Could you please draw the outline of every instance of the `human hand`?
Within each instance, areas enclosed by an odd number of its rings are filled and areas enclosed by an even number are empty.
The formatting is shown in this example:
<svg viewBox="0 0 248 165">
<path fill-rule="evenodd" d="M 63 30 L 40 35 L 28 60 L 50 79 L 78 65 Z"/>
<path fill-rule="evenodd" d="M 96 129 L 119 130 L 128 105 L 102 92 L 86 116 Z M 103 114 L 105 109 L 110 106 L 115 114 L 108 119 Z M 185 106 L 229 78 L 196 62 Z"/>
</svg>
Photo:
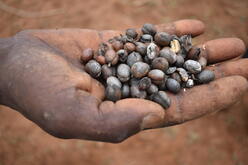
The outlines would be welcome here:
<svg viewBox="0 0 248 165">
<path fill-rule="evenodd" d="M 88 48 L 96 49 L 100 43 L 120 34 L 120 31 L 99 31 L 80 29 L 61 29 L 57 30 L 30 30 L 19 33 L 12 38 L 2 39 L 0 41 L 0 103 L 9 106 L 23 114 L 26 117 L 34 122 L 47 132 L 54 136 L 62 138 L 72 138 L 93 140 L 109 142 L 120 142 L 132 135 L 142 130 L 146 129 L 164 127 L 182 123 L 225 108 L 236 102 L 246 92 L 248 85 L 246 79 L 248 76 L 248 61 L 245 59 L 239 59 L 245 49 L 244 43 L 240 40 L 235 38 L 221 39 L 210 41 L 198 46 L 203 48 L 203 52 L 205 56 L 210 64 L 217 64 L 208 68 L 215 72 L 216 80 L 208 84 L 197 86 L 193 88 L 182 91 L 178 95 L 169 94 L 172 103 L 169 109 L 164 110 L 160 105 L 148 100 L 130 98 L 121 100 L 115 103 L 110 101 L 103 101 L 104 97 L 104 87 L 97 81 L 91 77 L 85 72 L 79 59 L 83 49 Z M 179 35 L 188 34 L 195 36 L 202 34 L 204 30 L 204 26 L 201 22 L 194 20 L 183 20 L 169 24 L 157 26 L 159 31 L 163 31 Z"/>
</svg>

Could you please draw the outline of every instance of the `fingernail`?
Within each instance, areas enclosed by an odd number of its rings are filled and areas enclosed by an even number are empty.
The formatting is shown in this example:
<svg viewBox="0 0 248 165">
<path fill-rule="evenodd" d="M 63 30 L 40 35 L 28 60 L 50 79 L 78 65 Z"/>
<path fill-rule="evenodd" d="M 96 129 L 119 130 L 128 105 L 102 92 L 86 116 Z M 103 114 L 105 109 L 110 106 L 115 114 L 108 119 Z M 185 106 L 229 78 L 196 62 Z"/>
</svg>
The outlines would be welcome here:
<svg viewBox="0 0 248 165">
<path fill-rule="evenodd" d="M 141 125 L 141 130 L 155 128 L 161 127 L 163 123 L 163 119 L 162 117 L 157 115 L 158 114 L 149 114 L 143 118 Z"/>
</svg>

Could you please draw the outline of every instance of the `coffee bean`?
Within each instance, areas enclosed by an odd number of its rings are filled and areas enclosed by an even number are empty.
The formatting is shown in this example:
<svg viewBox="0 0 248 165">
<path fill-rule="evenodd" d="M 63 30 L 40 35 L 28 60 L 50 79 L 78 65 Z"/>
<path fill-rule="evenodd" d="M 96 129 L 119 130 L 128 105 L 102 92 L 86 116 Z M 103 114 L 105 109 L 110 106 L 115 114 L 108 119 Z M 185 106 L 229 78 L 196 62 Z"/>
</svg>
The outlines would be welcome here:
<svg viewBox="0 0 248 165">
<path fill-rule="evenodd" d="M 117 64 L 117 63 L 119 59 L 119 57 L 113 49 L 108 49 L 110 50 L 107 50 L 105 54 L 105 58 L 107 63 L 110 64 L 114 65 Z"/>
<path fill-rule="evenodd" d="M 137 52 L 144 56 L 144 54 L 145 56 L 147 51 L 147 47 L 144 43 L 140 42 L 137 42 L 135 43 L 136 45 L 136 52 Z"/>
<path fill-rule="evenodd" d="M 166 93 L 167 92 L 161 91 L 158 92 L 152 95 L 152 100 L 157 103 L 161 105 L 165 108 L 166 108 L 166 109 L 170 107 L 171 102 L 170 99 Z"/>
<path fill-rule="evenodd" d="M 164 48 L 160 51 L 159 56 L 162 57 L 166 58 L 170 65 L 174 64 L 176 61 L 177 60 L 176 55 L 173 51 L 170 50 L 170 48 L 166 47 Z"/>
<path fill-rule="evenodd" d="M 151 70 L 148 74 L 148 77 L 152 79 L 152 81 L 162 81 L 165 77 L 165 75 L 163 71 L 156 69 Z"/>
<path fill-rule="evenodd" d="M 129 53 L 133 52 L 133 50 L 134 52 L 136 48 L 134 44 L 129 42 L 124 45 L 124 49 Z"/>
<path fill-rule="evenodd" d="M 166 82 L 166 85 L 167 89 L 173 93 L 175 93 L 175 94 L 179 92 L 181 87 L 179 83 L 175 80 L 171 78 L 168 78 Z"/>
<path fill-rule="evenodd" d="M 191 35 L 184 35 L 180 37 L 180 41 L 183 48 L 188 52 L 192 47 L 192 39 Z"/>
<path fill-rule="evenodd" d="M 116 75 L 116 71 L 115 67 L 109 67 L 105 64 L 106 65 L 103 65 L 101 69 L 102 75 L 105 80 L 109 77 L 111 76 L 115 76 Z"/>
<path fill-rule="evenodd" d="M 106 60 L 104 56 L 98 55 L 100 56 L 96 56 L 95 59 L 98 63 L 102 65 L 106 64 Z"/>
<path fill-rule="evenodd" d="M 195 46 L 193 46 L 189 51 L 187 58 L 190 59 L 194 60 L 198 60 L 201 52 L 201 49 Z"/>
<path fill-rule="evenodd" d="M 181 47 L 179 41 L 177 39 L 173 39 L 170 43 L 171 48 L 170 48 L 174 53 L 178 53 L 181 49 Z"/>
<path fill-rule="evenodd" d="M 128 56 L 128 54 L 126 50 L 122 49 L 118 51 L 117 54 L 119 57 L 119 61 L 124 62 L 127 60 Z"/>
<path fill-rule="evenodd" d="M 155 35 L 154 39 L 156 44 L 160 45 L 161 46 L 168 46 L 169 45 L 171 40 L 172 40 L 172 36 L 169 34 L 165 32 L 159 32 Z"/>
<path fill-rule="evenodd" d="M 182 68 L 177 68 L 177 70 L 180 76 L 181 76 L 181 80 L 185 82 L 187 82 L 187 81 L 189 78 L 189 76 L 186 70 Z"/>
<path fill-rule="evenodd" d="M 194 81 L 192 79 L 188 79 L 188 81 L 186 83 L 186 87 L 188 88 L 192 88 L 194 85 Z"/>
<path fill-rule="evenodd" d="M 182 81 L 181 79 L 181 75 L 180 77 L 179 73 L 175 72 L 173 74 L 172 72 L 171 78 L 175 79 L 180 85 Z"/>
<path fill-rule="evenodd" d="M 81 61 L 83 64 L 86 63 L 93 58 L 94 53 L 93 49 L 89 48 L 88 48 L 84 50 L 81 57 Z"/>
<path fill-rule="evenodd" d="M 122 84 L 118 78 L 113 76 L 109 76 L 111 77 L 108 77 L 106 81 L 108 86 L 115 86 L 119 88 L 123 87 L 122 86 Z"/>
<path fill-rule="evenodd" d="M 202 72 L 197 75 L 197 77 L 200 83 L 209 83 L 209 82 L 214 80 L 215 79 L 215 75 L 213 71 L 209 70 L 203 70 Z"/>
<path fill-rule="evenodd" d="M 112 46 L 115 51 L 117 51 L 121 49 L 123 49 L 123 43 L 120 41 L 115 40 L 115 41 L 112 42 Z"/>
<path fill-rule="evenodd" d="M 107 100 L 114 101 L 114 102 L 121 99 L 121 93 L 122 95 L 121 90 L 121 89 L 116 86 L 107 86 L 106 90 L 105 91 L 105 96 Z"/>
<path fill-rule="evenodd" d="M 138 86 L 134 85 L 133 86 L 132 85 L 130 89 L 131 93 L 131 96 L 135 98 L 140 98 L 144 99 L 148 96 L 147 95 L 146 91 L 144 91 L 140 90 Z"/>
<path fill-rule="evenodd" d="M 145 34 L 141 36 L 140 41 L 144 43 L 150 42 L 154 39 L 153 38 L 152 36 L 148 34 Z"/>
<path fill-rule="evenodd" d="M 180 54 L 176 56 L 176 61 L 175 65 L 178 67 L 182 67 L 184 63 L 184 59 L 182 55 Z"/>
<path fill-rule="evenodd" d="M 135 78 L 131 78 L 129 82 L 129 83 L 131 86 L 134 85 L 138 86 L 140 79 Z"/>
<path fill-rule="evenodd" d="M 125 82 L 129 80 L 130 78 L 131 70 L 130 72 L 130 67 L 126 64 L 120 64 L 117 68 L 117 75 L 118 77 L 121 82 Z"/>
<path fill-rule="evenodd" d="M 135 52 L 132 52 L 132 53 L 128 55 L 127 62 L 127 63 L 131 68 L 134 63 L 143 61 L 142 58 L 142 57 L 139 53 Z"/>
<path fill-rule="evenodd" d="M 166 74 L 171 74 L 175 72 L 177 68 L 175 67 L 169 67 L 166 72 Z"/>
<path fill-rule="evenodd" d="M 200 63 L 196 61 L 192 60 L 187 60 L 184 64 L 184 68 L 191 73 L 197 74 L 195 73 L 200 73 L 202 69 Z"/>
<path fill-rule="evenodd" d="M 131 28 L 130 28 L 126 30 L 126 36 L 130 38 L 136 39 L 138 35 L 138 34 L 135 29 Z"/>
<path fill-rule="evenodd" d="M 154 36 L 155 35 L 157 31 L 156 27 L 152 24 L 147 23 L 145 24 L 144 24 L 141 30 L 142 30 L 143 34 L 148 34 L 152 36 Z"/>
<path fill-rule="evenodd" d="M 158 87 L 156 85 L 152 84 L 151 84 L 149 88 L 147 90 L 148 95 L 149 94 L 153 94 L 158 92 Z"/>
<path fill-rule="evenodd" d="M 137 62 L 133 64 L 131 68 L 131 72 L 134 77 L 137 78 L 141 78 L 145 76 L 146 76 L 150 69 L 150 66 L 147 64 L 143 62 Z"/>
<path fill-rule="evenodd" d="M 121 91 L 122 93 L 122 98 L 128 98 L 130 95 L 130 88 L 128 84 L 124 84 L 122 87 Z"/>
<path fill-rule="evenodd" d="M 169 63 L 168 62 L 165 58 L 161 57 L 159 57 L 155 58 L 152 62 L 152 68 L 155 69 L 159 69 L 163 71 L 163 72 L 167 72 L 166 71 L 169 67 Z"/>
<path fill-rule="evenodd" d="M 138 86 L 140 90 L 145 90 L 147 89 L 151 86 L 152 82 L 151 84 L 151 79 L 147 77 L 143 77 L 145 78 L 142 78 L 139 82 Z"/>
<path fill-rule="evenodd" d="M 207 59 L 204 57 L 200 57 L 198 61 L 200 64 L 203 70 L 207 65 Z"/>
<path fill-rule="evenodd" d="M 90 60 L 85 66 L 85 70 L 93 77 L 95 78 L 100 76 L 101 74 L 101 66 L 98 62 L 94 60 Z"/>
</svg>

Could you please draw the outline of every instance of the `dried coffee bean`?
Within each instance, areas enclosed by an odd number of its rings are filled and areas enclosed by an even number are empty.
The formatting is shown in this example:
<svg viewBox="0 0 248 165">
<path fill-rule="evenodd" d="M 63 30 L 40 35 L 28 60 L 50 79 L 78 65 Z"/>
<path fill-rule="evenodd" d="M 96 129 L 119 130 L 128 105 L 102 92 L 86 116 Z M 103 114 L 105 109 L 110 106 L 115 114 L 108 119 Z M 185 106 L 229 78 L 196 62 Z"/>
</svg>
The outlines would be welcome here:
<svg viewBox="0 0 248 165">
<path fill-rule="evenodd" d="M 131 72 L 134 77 L 137 78 L 141 78 L 145 76 L 146 76 L 150 69 L 150 67 L 147 63 L 141 62 L 137 62 L 133 64 L 131 68 Z"/>
<path fill-rule="evenodd" d="M 184 63 L 184 59 L 182 55 L 180 54 L 176 56 L 176 61 L 175 65 L 178 67 L 182 67 Z"/>
<path fill-rule="evenodd" d="M 173 74 L 172 72 L 171 78 L 175 79 L 180 85 L 182 81 L 181 79 L 181 75 L 180 77 L 179 73 L 175 72 Z"/>
<path fill-rule="evenodd" d="M 154 39 L 156 44 L 160 45 L 161 46 L 168 46 L 169 45 L 171 40 L 172 40 L 172 36 L 169 34 L 165 32 L 159 32 L 155 35 Z"/>
<path fill-rule="evenodd" d="M 119 79 L 121 82 L 125 82 L 129 80 L 130 78 L 131 70 L 130 72 L 130 67 L 126 64 L 120 64 L 117 69 L 117 75 Z"/>
<path fill-rule="evenodd" d="M 114 101 L 114 102 L 121 99 L 121 93 L 122 95 L 121 90 L 121 89 L 116 86 L 107 86 L 106 90 L 105 91 L 105 96 L 107 100 Z"/>
<path fill-rule="evenodd" d="M 144 56 L 144 54 L 145 56 L 147 51 L 147 47 L 144 43 L 140 42 L 137 42 L 135 43 L 136 45 L 136 52 L 137 52 Z"/>
<path fill-rule="evenodd" d="M 178 53 L 181 49 L 181 47 L 179 41 L 177 39 L 173 39 L 170 43 L 171 49 L 174 53 Z"/>
<path fill-rule="evenodd" d="M 134 85 L 138 86 L 140 79 L 135 78 L 131 78 L 129 82 L 129 83 L 131 86 Z"/>
<path fill-rule="evenodd" d="M 179 83 L 175 80 L 171 78 L 168 78 L 166 82 L 166 85 L 167 89 L 173 93 L 175 93 L 175 94 L 179 92 L 181 87 Z"/>
<path fill-rule="evenodd" d="M 147 55 L 148 59 L 152 60 L 158 56 L 159 54 L 159 49 L 156 44 L 152 43 L 150 43 L 147 47 Z"/>
<path fill-rule="evenodd" d="M 86 63 L 93 58 L 94 52 L 91 48 L 88 48 L 84 50 L 82 54 L 81 59 L 80 59 L 83 64 Z"/>
<path fill-rule="evenodd" d="M 106 60 L 104 56 L 98 55 L 100 56 L 96 56 L 95 59 L 96 61 L 102 65 L 106 64 Z"/>
<path fill-rule="evenodd" d="M 158 84 L 157 83 L 159 90 L 165 91 L 167 89 L 166 85 L 166 81 L 164 80 L 162 81 Z"/>
<path fill-rule="evenodd" d="M 207 59 L 204 57 L 200 57 L 198 61 L 200 64 L 203 70 L 207 65 Z"/>
<path fill-rule="evenodd" d="M 188 81 L 187 81 L 185 86 L 188 88 L 192 88 L 194 85 L 194 81 L 192 79 L 188 79 Z"/>
<path fill-rule="evenodd" d="M 130 95 L 130 88 L 128 84 L 124 84 L 122 87 L 121 91 L 122 93 L 122 98 L 128 98 Z"/>
<path fill-rule="evenodd" d="M 154 36 L 155 35 L 157 31 L 156 27 L 152 24 L 147 23 L 145 24 L 144 24 L 141 30 L 142 30 L 143 34 L 148 34 L 152 36 Z"/>
<path fill-rule="evenodd" d="M 166 74 L 171 74 L 175 72 L 177 68 L 175 67 L 169 67 L 166 72 Z"/>
<path fill-rule="evenodd" d="M 130 38 L 136 39 L 138 35 L 138 34 L 135 29 L 131 28 L 130 28 L 126 30 L 126 35 L 129 39 Z"/>
<path fill-rule="evenodd" d="M 119 57 L 119 61 L 124 62 L 127 60 L 128 56 L 128 52 L 126 50 L 122 49 L 118 51 L 117 54 Z"/>
<path fill-rule="evenodd" d="M 139 90 L 139 87 L 135 85 L 133 85 L 133 87 L 132 85 L 130 89 L 131 93 L 131 96 L 135 98 L 140 98 L 144 99 L 148 96 L 147 95 L 146 91 Z"/>
<path fill-rule="evenodd" d="M 208 83 L 213 80 L 215 79 L 215 75 L 213 71 L 209 70 L 203 70 L 202 72 L 197 75 L 198 81 L 201 83 Z"/>
<path fill-rule="evenodd" d="M 124 45 L 124 49 L 129 53 L 133 52 L 133 50 L 134 52 L 136 48 L 134 44 L 129 42 L 128 42 Z"/>
<path fill-rule="evenodd" d="M 148 34 L 145 34 L 141 36 L 140 41 L 144 43 L 151 42 L 152 42 L 153 38 L 152 36 Z"/>
<path fill-rule="evenodd" d="M 111 77 L 108 77 L 106 81 L 108 86 L 115 86 L 119 88 L 123 87 L 122 86 L 122 84 L 119 79 L 113 76 L 109 76 Z"/>
<path fill-rule="evenodd" d="M 147 89 L 151 86 L 152 82 L 151 84 L 151 79 L 147 77 L 143 77 L 145 78 L 142 78 L 139 82 L 138 86 L 140 90 L 145 90 Z"/>
<path fill-rule="evenodd" d="M 198 60 L 201 52 L 201 49 L 195 46 L 193 46 L 189 51 L 188 55 L 187 56 L 188 59 L 197 60 Z"/>
<path fill-rule="evenodd" d="M 120 41 L 115 40 L 115 41 L 112 42 L 112 46 L 115 51 L 117 51 L 121 49 L 123 49 L 123 43 Z"/>
<path fill-rule="evenodd" d="M 141 62 L 142 60 L 143 62 L 142 57 L 139 53 L 135 52 L 132 52 L 132 53 L 128 55 L 127 62 L 127 63 L 131 68 L 133 64 L 140 61 Z"/>
<path fill-rule="evenodd" d="M 101 66 L 98 62 L 94 60 L 90 60 L 85 66 L 86 73 L 87 71 L 91 76 L 95 78 L 100 76 L 101 74 Z"/>
<path fill-rule="evenodd" d="M 155 58 L 152 62 L 152 68 L 155 69 L 159 69 L 163 71 L 164 72 L 169 68 L 169 64 L 167 60 L 166 59 L 162 57 L 157 57 L 159 58 Z"/>
<path fill-rule="evenodd" d="M 102 75 L 105 80 L 109 77 L 111 76 L 115 76 L 116 74 L 116 72 L 115 67 L 109 67 L 105 64 L 106 65 L 103 65 L 101 69 Z"/>
<path fill-rule="evenodd" d="M 180 76 L 181 76 L 181 80 L 185 82 L 187 82 L 187 81 L 189 78 L 189 76 L 186 70 L 182 68 L 177 68 L 177 70 Z"/>
<path fill-rule="evenodd" d="M 105 54 L 105 58 L 107 63 L 110 64 L 114 65 L 118 63 L 119 57 L 113 49 L 108 49 L 110 50 L 107 50 Z"/>
<path fill-rule="evenodd" d="M 134 39 L 129 37 L 126 35 L 122 35 L 120 41 L 125 44 L 125 43 L 129 42 L 133 42 L 134 40 Z"/>
<path fill-rule="evenodd" d="M 171 102 L 170 99 L 166 93 L 167 92 L 161 91 L 158 92 L 152 95 L 152 100 L 157 103 L 161 105 L 165 108 L 166 108 L 166 109 L 170 107 Z"/>
<path fill-rule="evenodd" d="M 153 94 L 158 92 L 158 87 L 156 85 L 152 84 L 151 84 L 149 88 L 147 90 L 148 95 L 149 94 Z"/>
<path fill-rule="evenodd" d="M 148 74 L 148 77 L 152 79 L 152 81 L 163 81 L 165 77 L 165 75 L 163 71 L 156 69 L 151 70 Z"/>
<path fill-rule="evenodd" d="M 184 35 L 180 37 L 181 44 L 184 49 L 188 52 L 192 47 L 192 39 L 191 35 Z"/>
<path fill-rule="evenodd" d="M 192 60 L 187 60 L 184 64 L 184 68 L 191 73 L 197 74 L 195 73 L 200 73 L 202 69 L 200 63 L 196 61 Z"/>
<path fill-rule="evenodd" d="M 171 48 L 166 47 L 164 48 L 160 51 L 160 52 L 159 56 L 162 57 L 166 58 L 169 63 L 170 65 L 171 63 L 171 65 L 175 63 L 177 59 L 176 56 L 177 56 L 174 52 L 169 49 Z"/>
</svg>

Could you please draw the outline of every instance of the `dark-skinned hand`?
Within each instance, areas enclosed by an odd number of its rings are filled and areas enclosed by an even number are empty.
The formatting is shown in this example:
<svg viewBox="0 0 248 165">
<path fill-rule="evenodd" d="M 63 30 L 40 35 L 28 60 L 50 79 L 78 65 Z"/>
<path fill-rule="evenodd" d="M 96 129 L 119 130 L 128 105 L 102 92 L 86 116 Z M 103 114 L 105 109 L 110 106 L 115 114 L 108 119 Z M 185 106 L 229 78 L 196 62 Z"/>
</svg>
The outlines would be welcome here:
<svg viewBox="0 0 248 165">
<path fill-rule="evenodd" d="M 197 86 L 191 89 L 183 90 L 177 95 L 169 94 L 172 101 L 170 108 L 165 110 L 160 105 L 148 100 L 130 98 L 121 100 L 116 102 L 104 101 L 104 87 L 97 81 L 85 72 L 83 67 L 80 63 L 80 56 L 85 48 L 91 48 L 96 49 L 98 44 L 122 33 L 121 31 L 100 31 L 81 29 L 58 29 L 54 30 L 29 30 L 21 32 L 10 38 L 0 39 L 0 103 L 10 107 L 20 112 L 27 118 L 31 120 L 51 135 L 61 138 L 69 138 L 84 139 L 111 142 L 120 142 L 133 135 L 145 129 L 164 127 L 183 123 L 190 120 L 198 118 L 209 113 L 218 111 L 227 107 L 238 101 L 246 91 L 248 86 L 246 78 L 248 78 L 248 60 L 239 58 L 245 50 L 244 44 L 240 39 L 234 38 L 229 38 L 213 40 L 199 45 L 203 50 L 204 56 L 208 59 L 208 63 L 213 65 L 208 67 L 215 72 L 216 80 L 208 84 Z M 158 30 L 178 35 L 189 34 L 195 37 L 203 33 L 204 27 L 202 22 L 195 20 L 182 20 L 173 23 L 160 25 L 157 26 Z"/>
</svg>

